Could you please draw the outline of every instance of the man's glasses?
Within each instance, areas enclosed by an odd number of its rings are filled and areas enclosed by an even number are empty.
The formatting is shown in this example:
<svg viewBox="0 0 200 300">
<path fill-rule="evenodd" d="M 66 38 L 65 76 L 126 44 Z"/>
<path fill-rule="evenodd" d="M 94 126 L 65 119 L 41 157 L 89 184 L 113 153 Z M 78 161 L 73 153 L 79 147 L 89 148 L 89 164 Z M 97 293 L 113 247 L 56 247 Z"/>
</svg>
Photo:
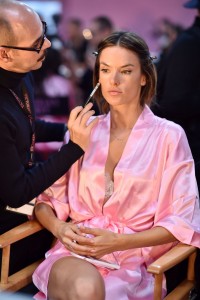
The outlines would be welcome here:
<svg viewBox="0 0 200 300">
<path fill-rule="evenodd" d="M 20 47 L 14 46 L 0 45 L 0 47 L 8 48 L 13 49 L 22 50 L 29 51 L 33 51 L 39 53 L 42 48 L 43 45 L 46 38 L 47 26 L 46 22 L 42 21 L 43 27 L 43 35 L 41 39 L 41 41 L 39 47 Z"/>
</svg>

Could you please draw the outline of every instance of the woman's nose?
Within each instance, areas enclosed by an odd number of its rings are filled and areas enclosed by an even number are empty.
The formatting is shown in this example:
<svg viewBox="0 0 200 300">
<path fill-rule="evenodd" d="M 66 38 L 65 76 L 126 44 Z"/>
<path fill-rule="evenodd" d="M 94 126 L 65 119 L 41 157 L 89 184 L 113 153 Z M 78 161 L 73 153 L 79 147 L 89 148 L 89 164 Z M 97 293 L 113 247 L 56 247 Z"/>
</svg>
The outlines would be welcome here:
<svg viewBox="0 0 200 300">
<path fill-rule="evenodd" d="M 113 73 L 115 74 L 111 74 L 111 84 L 115 86 L 118 86 L 120 84 L 120 80 L 119 75 L 118 73 Z"/>
</svg>

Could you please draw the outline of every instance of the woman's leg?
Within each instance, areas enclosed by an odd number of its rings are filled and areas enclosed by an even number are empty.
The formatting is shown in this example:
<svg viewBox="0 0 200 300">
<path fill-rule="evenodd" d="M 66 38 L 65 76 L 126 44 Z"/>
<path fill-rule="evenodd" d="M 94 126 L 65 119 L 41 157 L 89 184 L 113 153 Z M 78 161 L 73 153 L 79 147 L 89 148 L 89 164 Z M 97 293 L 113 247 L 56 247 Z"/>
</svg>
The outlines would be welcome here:
<svg viewBox="0 0 200 300">
<path fill-rule="evenodd" d="M 66 258 L 59 259 L 53 266 L 50 273 L 48 285 L 48 296 L 49 300 L 105 300 L 105 291 L 104 282 L 102 277 L 97 269 L 91 264 L 81 259 L 73 257 L 64 257 Z"/>
</svg>

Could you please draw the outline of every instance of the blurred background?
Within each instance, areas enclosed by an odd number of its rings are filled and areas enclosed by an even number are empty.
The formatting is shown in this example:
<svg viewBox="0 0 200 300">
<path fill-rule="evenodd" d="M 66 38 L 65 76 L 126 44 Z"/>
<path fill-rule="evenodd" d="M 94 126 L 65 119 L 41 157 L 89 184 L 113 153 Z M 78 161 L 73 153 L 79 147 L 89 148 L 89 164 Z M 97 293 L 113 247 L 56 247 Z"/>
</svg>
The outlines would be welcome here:
<svg viewBox="0 0 200 300">
<path fill-rule="evenodd" d="M 155 28 L 157 22 L 163 18 L 167 18 L 176 23 L 186 27 L 191 24 L 195 13 L 194 10 L 188 10 L 183 7 L 184 0 L 123 0 L 66 0 L 48 0 L 32 1 L 26 0 L 23 2 L 27 3 L 41 13 L 48 23 L 50 32 L 55 32 L 55 26 L 52 17 L 53 14 L 58 13 L 62 15 L 62 21 L 59 30 L 63 37 L 67 38 L 67 32 L 66 23 L 69 18 L 74 17 L 81 19 L 85 27 L 89 26 L 91 19 L 99 15 L 106 15 L 111 18 L 117 29 L 125 29 L 135 31 L 144 37 L 153 51 L 157 50 L 157 44 L 152 37 L 151 31 Z"/>
</svg>

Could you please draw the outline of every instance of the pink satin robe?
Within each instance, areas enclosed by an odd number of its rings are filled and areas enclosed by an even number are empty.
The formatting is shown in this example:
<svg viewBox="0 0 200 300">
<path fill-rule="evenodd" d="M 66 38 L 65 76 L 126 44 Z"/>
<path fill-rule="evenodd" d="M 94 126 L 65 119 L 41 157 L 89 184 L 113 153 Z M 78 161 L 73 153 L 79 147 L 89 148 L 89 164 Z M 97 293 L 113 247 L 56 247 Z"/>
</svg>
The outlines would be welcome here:
<svg viewBox="0 0 200 300">
<path fill-rule="evenodd" d="M 68 174 L 60 179 L 49 189 L 40 196 L 39 201 L 44 201 L 53 207 L 59 219 L 66 220 L 68 216 L 76 223 L 91 227 L 100 227 L 120 233 L 136 233 L 157 226 L 161 226 L 167 229 L 181 242 L 200 247 L 200 213 L 198 201 L 198 195 L 194 170 L 194 164 L 185 134 L 180 126 L 167 120 L 156 117 L 146 105 L 130 135 L 121 158 L 114 172 L 114 192 L 108 201 L 103 205 L 105 193 L 105 165 L 109 146 L 110 114 L 101 116 L 98 124 L 93 131 L 90 145 L 83 158 L 74 164 Z M 154 260 L 173 246 L 172 243 L 161 246 L 140 248 L 115 253 L 115 257 L 120 264 L 120 270 L 99 269 L 104 279 L 106 288 L 106 300 L 152 300 L 154 281 L 152 274 L 147 273 L 147 266 Z M 64 256 L 71 254 L 59 242 L 47 253 L 45 261 L 38 267 L 33 276 L 33 281 L 40 291 L 34 299 L 46 299 L 49 272 L 54 262 Z M 165 282 L 163 282 L 163 296 L 165 293 Z"/>
</svg>

